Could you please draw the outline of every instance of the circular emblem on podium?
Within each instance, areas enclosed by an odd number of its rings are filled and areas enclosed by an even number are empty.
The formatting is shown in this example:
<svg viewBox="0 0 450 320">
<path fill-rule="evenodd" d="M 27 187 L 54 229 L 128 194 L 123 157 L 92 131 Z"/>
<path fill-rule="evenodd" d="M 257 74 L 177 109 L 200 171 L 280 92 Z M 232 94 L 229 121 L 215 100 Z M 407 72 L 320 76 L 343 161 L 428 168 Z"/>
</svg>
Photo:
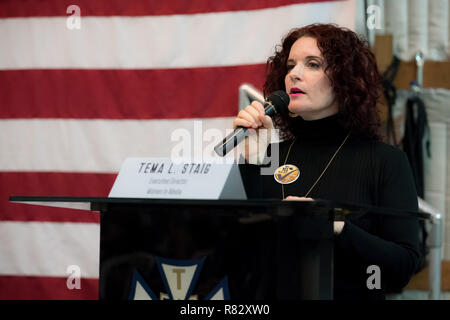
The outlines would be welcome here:
<svg viewBox="0 0 450 320">
<path fill-rule="evenodd" d="M 294 165 L 287 164 L 282 166 L 281 166 L 275 170 L 274 175 L 275 180 L 279 183 L 282 184 L 289 184 L 294 182 L 299 178 L 300 174 L 300 170 Z"/>
</svg>

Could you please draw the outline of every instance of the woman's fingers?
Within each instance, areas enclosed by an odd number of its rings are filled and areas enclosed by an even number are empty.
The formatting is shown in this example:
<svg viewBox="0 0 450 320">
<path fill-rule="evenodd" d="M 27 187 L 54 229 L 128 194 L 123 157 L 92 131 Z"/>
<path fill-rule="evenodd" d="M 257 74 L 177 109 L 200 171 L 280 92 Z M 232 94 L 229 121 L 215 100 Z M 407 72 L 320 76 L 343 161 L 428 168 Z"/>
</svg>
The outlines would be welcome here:
<svg viewBox="0 0 450 320">
<path fill-rule="evenodd" d="M 251 104 L 239 112 L 237 116 L 233 122 L 233 127 L 235 128 L 239 126 L 242 126 L 250 128 L 257 129 L 261 127 L 268 129 L 273 129 L 273 123 L 270 117 L 265 115 L 264 107 L 261 103 L 257 101 L 253 101 Z"/>
<path fill-rule="evenodd" d="M 257 114 L 264 115 L 265 113 L 265 112 L 263 104 L 257 101 L 252 101 L 251 105 L 249 106 L 251 106 L 259 113 Z"/>
<path fill-rule="evenodd" d="M 292 196 L 287 196 L 287 197 L 282 200 L 285 201 L 315 201 L 311 198 L 302 197 Z"/>
<path fill-rule="evenodd" d="M 265 114 L 262 118 L 263 127 L 267 129 L 273 129 L 274 127 L 273 123 L 272 118 L 266 115 Z"/>
<path fill-rule="evenodd" d="M 241 110 L 233 122 L 234 129 L 238 126 L 242 126 L 256 129 L 262 125 L 262 121 L 259 118 L 259 113 L 255 106 L 250 105 L 243 109 Z M 241 120 L 245 120 L 246 121 L 241 121 Z"/>
<path fill-rule="evenodd" d="M 258 115 L 257 116 L 260 122 L 260 126 L 261 126 L 267 129 L 271 129 L 275 126 L 273 126 L 273 122 L 271 118 L 265 114 L 265 111 L 263 106 L 260 102 L 256 101 L 253 101 L 251 105 L 252 106 L 253 106 L 258 113 Z M 253 115 L 256 116 L 256 115 L 257 114 Z"/>
<path fill-rule="evenodd" d="M 252 127 L 252 123 L 244 119 L 240 118 L 235 118 L 233 121 L 233 129 L 236 129 L 236 127 L 248 127 L 246 128 Z"/>
<path fill-rule="evenodd" d="M 256 121 L 252 116 L 250 113 L 249 113 L 244 109 L 239 112 L 237 117 L 234 119 L 233 123 L 233 127 L 236 128 L 237 126 L 241 126 L 253 128 L 257 128 L 258 127 Z"/>
<path fill-rule="evenodd" d="M 258 110 L 258 107 L 254 106 L 258 104 L 258 102 L 254 101 L 251 105 L 247 106 L 244 110 L 250 114 L 255 121 L 258 127 L 262 126 L 262 122 L 260 118 L 260 110 Z"/>
</svg>

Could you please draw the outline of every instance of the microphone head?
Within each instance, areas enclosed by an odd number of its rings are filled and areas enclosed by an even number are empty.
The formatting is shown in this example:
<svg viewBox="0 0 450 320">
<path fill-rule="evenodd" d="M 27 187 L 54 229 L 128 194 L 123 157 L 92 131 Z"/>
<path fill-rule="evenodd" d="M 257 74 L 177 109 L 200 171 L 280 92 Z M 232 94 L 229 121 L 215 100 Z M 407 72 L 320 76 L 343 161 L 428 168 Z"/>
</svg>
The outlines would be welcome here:
<svg viewBox="0 0 450 320">
<path fill-rule="evenodd" d="M 285 91 L 279 90 L 278 91 L 272 92 L 267 99 L 267 101 L 270 101 L 275 108 L 276 109 L 276 113 L 283 114 L 287 114 L 288 112 L 288 107 L 290 100 L 289 96 Z"/>
</svg>

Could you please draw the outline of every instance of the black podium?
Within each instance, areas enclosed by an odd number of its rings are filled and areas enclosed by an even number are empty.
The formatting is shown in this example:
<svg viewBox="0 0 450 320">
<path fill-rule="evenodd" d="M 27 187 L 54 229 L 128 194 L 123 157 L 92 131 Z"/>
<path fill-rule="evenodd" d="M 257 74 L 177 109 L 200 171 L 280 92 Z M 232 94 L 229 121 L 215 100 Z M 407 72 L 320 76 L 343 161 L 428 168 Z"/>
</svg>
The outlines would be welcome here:
<svg viewBox="0 0 450 320">
<path fill-rule="evenodd" d="M 100 212 L 100 264 L 99 295 L 100 299 L 160 299 L 231 299 L 260 300 L 265 299 L 278 300 L 317 299 L 324 300 L 333 298 L 333 222 L 335 218 L 336 208 L 326 201 L 302 202 L 286 202 L 274 200 L 162 200 L 119 198 L 38 197 L 10 197 L 11 201 L 19 202 L 50 203 L 70 207 L 79 207 Z"/>
</svg>

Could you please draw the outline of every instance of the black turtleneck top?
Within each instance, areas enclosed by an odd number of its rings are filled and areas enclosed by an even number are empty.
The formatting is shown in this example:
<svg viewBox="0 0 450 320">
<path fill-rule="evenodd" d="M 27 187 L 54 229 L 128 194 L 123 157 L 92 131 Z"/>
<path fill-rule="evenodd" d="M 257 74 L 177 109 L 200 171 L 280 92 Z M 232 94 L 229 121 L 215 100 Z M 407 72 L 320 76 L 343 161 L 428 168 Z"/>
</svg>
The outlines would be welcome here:
<svg viewBox="0 0 450 320">
<path fill-rule="evenodd" d="M 347 218 L 343 230 L 335 239 L 334 280 L 334 299 L 385 299 L 386 289 L 399 290 L 407 284 L 414 273 L 420 258 L 419 247 L 419 225 L 416 219 L 372 217 L 353 219 Z M 381 142 L 360 137 L 351 134 L 322 177 L 307 197 L 357 204 L 414 211 L 418 210 L 417 194 L 408 160 L 403 151 Z M 306 121 L 299 117 L 295 119 L 295 141 L 286 160 L 288 150 L 293 140 L 286 141 L 279 143 L 279 165 L 292 164 L 299 168 L 300 176 L 294 183 L 284 185 L 285 197 L 289 195 L 303 197 L 315 182 L 348 133 L 339 123 L 339 114 L 318 120 Z M 282 188 L 272 175 L 255 174 L 257 166 L 245 165 L 246 169 L 241 169 L 249 197 L 253 198 L 282 199 Z M 369 275 L 366 268 L 372 264 L 380 267 L 382 288 L 369 290 L 366 283 Z"/>
</svg>

